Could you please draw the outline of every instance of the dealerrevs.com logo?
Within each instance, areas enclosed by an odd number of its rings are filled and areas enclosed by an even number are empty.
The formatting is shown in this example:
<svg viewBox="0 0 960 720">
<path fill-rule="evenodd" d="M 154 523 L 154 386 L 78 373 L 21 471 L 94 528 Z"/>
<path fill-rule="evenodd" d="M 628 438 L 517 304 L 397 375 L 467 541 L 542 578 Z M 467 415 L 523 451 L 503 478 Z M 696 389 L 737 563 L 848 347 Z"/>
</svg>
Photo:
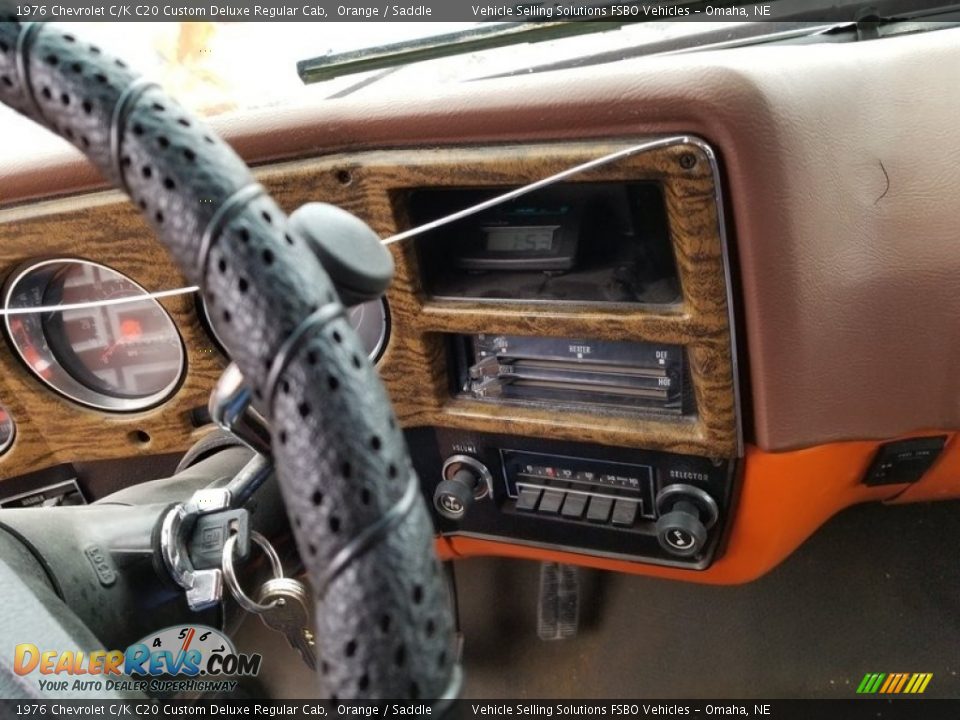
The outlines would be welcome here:
<svg viewBox="0 0 960 720">
<path fill-rule="evenodd" d="M 198 625 L 170 627 L 142 639 L 125 650 L 64 651 L 39 647 L 31 643 L 19 643 L 14 650 L 14 669 L 17 675 L 35 677 L 42 692 L 75 690 L 136 690 L 140 691 L 231 690 L 237 685 L 223 677 L 254 676 L 260 672 L 262 655 L 237 653 L 232 641 L 214 628 Z"/>
</svg>

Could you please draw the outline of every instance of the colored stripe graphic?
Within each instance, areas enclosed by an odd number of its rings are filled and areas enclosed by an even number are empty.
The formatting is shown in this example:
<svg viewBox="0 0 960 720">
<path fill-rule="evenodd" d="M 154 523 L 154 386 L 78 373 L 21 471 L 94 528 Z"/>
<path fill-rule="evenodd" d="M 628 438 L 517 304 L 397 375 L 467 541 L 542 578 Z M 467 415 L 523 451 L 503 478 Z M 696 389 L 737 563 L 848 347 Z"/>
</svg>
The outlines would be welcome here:
<svg viewBox="0 0 960 720">
<path fill-rule="evenodd" d="M 879 673 L 867 673 L 864 677 L 857 689 L 857 694 L 872 694 L 876 692 L 884 678 L 886 677 L 885 674 Z"/>
<path fill-rule="evenodd" d="M 866 673 L 856 689 L 856 694 L 923 694 L 933 677 L 933 673 Z"/>
<path fill-rule="evenodd" d="M 880 693 L 887 693 L 891 687 L 899 678 L 899 674 L 890 674 L 879 690 Z"/>
</svg>

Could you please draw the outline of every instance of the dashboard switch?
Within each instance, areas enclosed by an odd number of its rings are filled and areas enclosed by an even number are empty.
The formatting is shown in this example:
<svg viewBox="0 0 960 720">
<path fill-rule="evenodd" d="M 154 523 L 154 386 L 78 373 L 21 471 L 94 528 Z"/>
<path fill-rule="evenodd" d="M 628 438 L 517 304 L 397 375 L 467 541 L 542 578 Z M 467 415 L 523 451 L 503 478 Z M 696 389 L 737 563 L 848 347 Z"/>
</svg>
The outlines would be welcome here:
<svg viewBox="0 0 960 720">
<path fill-rule="evenodd" d="M 545 490 L 539 506 L 539 512 L 548 513 L 557 513 L 562 505 L 566 495 L 564 492 L 555 490 Z"/>
<path fill-rule="evenodd" d="M 587 512 L 587 520 L 592 522 L 603 523 L 608 522 L 613 504 L 613 500 L 609 497 L 595 496 L 591 498 Z"/>
<path fill-rule="evenodd" d="M 946 436 L 929 437 L 914 438 L 887 443 L 880 446 L 863 482 L 869 486 L 917 482 L 937 459 L 945 446 Z"/>
</svg>

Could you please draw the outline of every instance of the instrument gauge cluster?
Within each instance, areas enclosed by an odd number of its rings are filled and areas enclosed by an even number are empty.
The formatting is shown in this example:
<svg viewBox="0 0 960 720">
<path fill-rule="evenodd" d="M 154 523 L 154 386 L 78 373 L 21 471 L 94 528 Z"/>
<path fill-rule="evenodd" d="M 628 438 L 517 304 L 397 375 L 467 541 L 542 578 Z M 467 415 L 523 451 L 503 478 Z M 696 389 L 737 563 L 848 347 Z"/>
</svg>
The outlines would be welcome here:
<svg viewBox="0 0 960 720">
<path fill-rule="evenodd" d="M 106 412 L 135 412 L 149 409 L 169 399 L 181 384 L 186 372 L 187 354 L 175 321 L 161 304 L 134 280 L 98 262 L 71 258 L 32 260 L 15 269 L 7 278 L 2 290 L 4 328 L 10 344 L 32 375 L 60 395 L 81 405 Z M 375 362 L 381 357 L 389 339 L 390 313 L 386 300 L 380 298 L 348 309 L 348 319 L 361 338 L 369 357 Z M 198 297 L 198 309 L 214 339 L 221 345 Z M 0 453 L 3 449 L 3 436 L 0 428 Z"/>
<path fill-rule="evenodd" d="M 3 287 L 4 326 L 12 346 L 33 375 L 59 394 L 82 405 L 104 411 L 131 412 L 150 408 L 168 399 L 179 386 L 186 371 L 186 353 L 175 323 L 161 304 L 130 278 L 102 264 L 80 259 L 48 259 L 27 263 L 13 272 Z"/>
</svg>

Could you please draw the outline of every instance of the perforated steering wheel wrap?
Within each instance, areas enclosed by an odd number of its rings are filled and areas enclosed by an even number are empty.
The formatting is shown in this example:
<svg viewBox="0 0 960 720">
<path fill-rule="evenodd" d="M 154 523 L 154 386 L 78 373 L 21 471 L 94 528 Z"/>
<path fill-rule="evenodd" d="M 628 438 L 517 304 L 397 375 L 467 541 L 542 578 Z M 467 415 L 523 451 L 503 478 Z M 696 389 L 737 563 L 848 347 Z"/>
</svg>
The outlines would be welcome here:
<svg viewBox="0 0 960 720">
<path fill-rule="evenodd" d="M 433 550 L 433 531 L 404 442 L 384 388 L 348 322 L 333 286 L 308 244 L 288 225 L 287 217 L 255 181 L 241 159 L 207 127 L 159 89 L 64 26 L 19 22 L 3 1 L 0 28 L 0 100 L 67 139 L 84 152 L 110 182 L 127 192 L 190 281 L 200 286 L 215 329 L 251 387 L 258 410 L 270 421 L 278 478 L 302 558 L 315 592 L 319 681 L 331 697 L 409 699 L 452 697 L 458 690 L 460 673 L 455 658 L 453 618 L 445 579 Z"/>
</svg>

